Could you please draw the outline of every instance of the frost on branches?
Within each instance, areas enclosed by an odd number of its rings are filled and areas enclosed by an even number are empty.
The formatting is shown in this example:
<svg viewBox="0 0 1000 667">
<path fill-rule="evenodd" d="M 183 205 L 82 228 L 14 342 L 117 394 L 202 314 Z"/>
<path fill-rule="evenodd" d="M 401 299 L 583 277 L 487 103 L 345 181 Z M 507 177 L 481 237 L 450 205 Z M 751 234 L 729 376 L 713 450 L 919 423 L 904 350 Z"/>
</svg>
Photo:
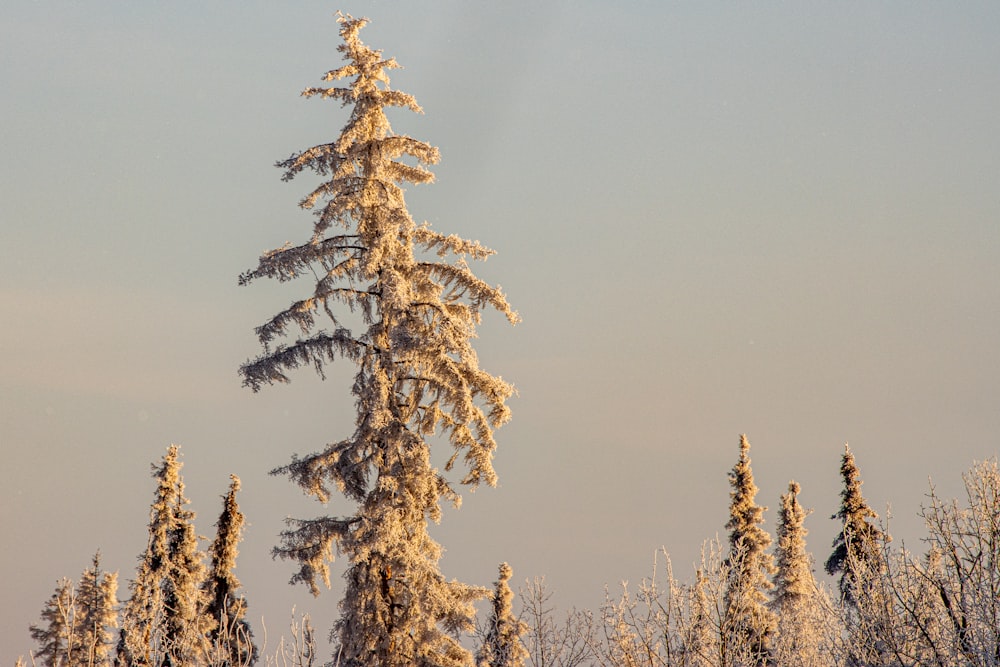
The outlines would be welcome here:
<svg viewBox="0 0 1000 667">
<path fill-rule="evenodd" d="M 512 605 L 514 595 L 508 583 L 512 575 L 512 568 L 505 562 L 500 564 L 498 577 L 492 597 L 492 612 L 485 628 L 480 629 L 484 635 L 482 644 L 477 651 L 476 660 L 477 667 L 522 667 L 528 655 L 521 638 L 528 630 L 527 624 L 514 615 Z"/>
<path fill-rule="evenodd" d="M 32 657 L 32 664 L 41 667 L 53 667 L 81 665 L 92 667 L 110 667 L 114 644 L 113 628 L 117 626 L 117 572 L 110 573 L 102 571 L 99 552 L 93 558 L 91 567 L 85 570 L 77 587 L 67 577 L 60 580 L 54 593 L 44 606 L 41 614 L 42 624 L 30 626 L 30 635 L 40 645 Z"/>
<path fill-rule="evenodd" d="M 484 590 L 442 578 L 438 565 L 442 548 L 427 535 L 427 520 L 439 521 L 442 498 L 458 504 L 459 496 L 444 475 L 430 465 L 428 438 L 444 435 L 455 449 L 444 470 L 451 470 L 460 456 L 465 463 L 464 485 L 495 484 L 493 430 L 508 421 L 512 385 L 481 370 L 470 342 L 485 307 L 495 308 L 513 323 L 518 319 L 500 290 L 475 277 L 465 259 L 484 259 L 493 253 L 478 243 L 444 235 L 414 223 L 405 206 L 401 183 L 431 183 L 433 175 L 424 167 L 439 160 L 438 149 L 410 137 L 393 134 L 385 114 L 387 106 L 421 112 L 413 96 L 390 89 L 387 71 L 400 66 L 363 44 L 357 35 L 367 20 L 339 17 L 344 65 L 323 77 L 328 82 L 347 80 L 344 86 L 307 88 L 302 95 L 333 99 L 353 109 L 337 140 L 306 149 L 279 163 L 286 181 L 309 169 L 326 179 L 299 203 L 316 214 L 312 235 L 304 244 L 285 246 L 263 254 L 257 267 L 240 276 L 241 285 L 262 277 L 288 281 L 301 277 L 315 280 L 312 292 L 255 329 L 264 353 L 240 367 L 244 385 L 257 392 L 263 385 L 289 381 L 287 371 L 307 364 L 321 375 L 326 364 L 343 357 L 358 366 L 353 387 L 357 412 L 353 435 L 279 468 L 321 503 L 329 500 L 332 485 L 358 505 L 353 516 L 292 521 L 275 553 L 302 564 L 293 581 L 305 582 L 317 595 L 319 579 L 329 586 L 329 565 L 335 550 L 349 559 L 341 617 L 334 630 L 341 665 L 461 665 L 472 660 L 453 635 L 471 627 L 472 601 L 486 595 Z M 352 328 L 346 314 L 359 313 L 362 324 Z"/>
<path fill-rule="evenodd" d="M 234 573 L 245 518 L 238 505 L 236 496 L 241 486 L 240 479 L 235 475 L 230 475 L 231 482 L 229 490 L 223 501 L 223 509 L 216 524 L 217 530 L 216 536 L 209 548 L 211 567 L 203 587 L 208 595 L 206 614 L 216 622 L 209 635 L 214 651 L 213 660 L 222 667 L 239 667 L 256 664 L 259 652 L 253 641 L 253 633 L 246 619 L 247 601 L 240 592 L 241 584 Z"/>
<path fill-rule="evenodd" d="M 830 518 L 840 521 L 843 528 L 838 532 L 833 545 L 833 551 L 825 564 L 825 571 L 831 575 L 840 574 L 839 588 L 842 598 L 849 604 L 854 604 L 859 587 L 863 585 L 864 577 L 860 576 L 862 571 L 866 572 L 878 568 L 881 553 L 880 549 L 881 543 L 891 541 L 891 537 L 885 533 L 873 522 L 878 516 L 863 497 L 861 489 L 863 483 L 853 454 L 846 443 L 840 471 L 843 482 L 840 510 Z"/>
<path fill-rule="evenodd" d="M 823 630 L 830 625 L 830 619 L 823 616 L 823 611 L 831 607 L 814 579 L 812 558 L 807 549 L 805 538 L 808 533 L 804 523 L 809 512 L 799 502 L 800 484 L 790 481 L 787 494 L 782 494 L 777 526 L 777 544 L 775 550 L 776 569 L 771 602 L 771 607 L 778 617 L 777 634 L 772 647 L 773 657 L 778 665 L 796 667 L 831 664 L 824 652 L 827 635 Z"/>
<path fill-rule="evenodd" d="M 118 662 L 134 667 L 167 667 L 180 664 L 197 664 L 205 659 L 204 637 L 215 621 L 203 613 L 208 596 L 202 588 L 205 572 L 193 522 L 196 514 L 187 508 L 189 502 L 184 493 L 179 447 L 171 444 L 160 466 L 154 466 L 153 475 L 157 482 L 157 489 L 150 510 L 149 536 L 146 550 L 141 556 L 136 575 L 130 586 L 131 597 L 123 606 L 123 618 L 118 647 Z"/>
<path fill-rule="evenodd" d="M 730 518 L 728 522 L 730 554 L 727 559 L 730 570 L 725 594 L 726 622 L 725 637 L 733 650 L 740 649 L 747 653 L 738 659 L 752 665 L 768 665 L 771 640 L 776 630 L 776 618 L 767 606 L 767 593 L 773 586 L 770 579 L 776 569 L 771 555 L 766 552 L 772 540 L 762 527 L 765 508 L 756 504 L 755 496 L 758 489 L 754 482 L 749 455 L 750 444 L 746 436 L 742 434 L 740 444 L 740 457 L 729 476 L 731 488 Z"/>
</svg>

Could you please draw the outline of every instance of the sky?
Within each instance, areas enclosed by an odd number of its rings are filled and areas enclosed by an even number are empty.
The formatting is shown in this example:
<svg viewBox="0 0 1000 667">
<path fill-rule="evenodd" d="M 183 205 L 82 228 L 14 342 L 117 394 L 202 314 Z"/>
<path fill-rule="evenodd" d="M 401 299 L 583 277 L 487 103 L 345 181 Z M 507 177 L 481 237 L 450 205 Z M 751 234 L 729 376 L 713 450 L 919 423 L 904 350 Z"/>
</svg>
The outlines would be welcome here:
<svg viewBox="0 0 1000 667">
<path fill-rule="evenodd" d="M 336 137 L 348 117 L 337 103 L 298 97 L 339 62 L 336 10 L 372 19 L 361 39 L 401 62 L 391 85 L 415 96 L 426 113 L 391 112 L 393 128 L 441 148 L 436 183 L 407 189 L 413 219 L 489 245 L 498 254 L 473 268 L 484 279 L 501 285 L 524 322 L 486 314 L 476 344 L 482 368 L 515 384 L 512 422 L 497 432 L 499 487 L 468 493 L 432 532 L 447 550 L 440 566 L 445 576 L 489 587 L 501 561 L 511 562 L 515 582 L 544 576 L 558 606 L 597 608 L 608 588 L 649 575 L 657 548 L 669 550 L 677 577 L 690 580 L 702 541 L 725 534 L 728 477 L 746 432 L 769 529 L 790 479 L 801 482 L 811 551 L 822 564 L 834 538 L 842 449 L 848 441 L 861 469 L 866 497 L 903 545 L 918 551 L 929 477 L 945 497 L 958 495 L 963 471 L 998 452 L 1000 425 L 1000 132 L 1000 5 L 993 3 L 731 3 L 414 0 L 164 2 L 12 0 L 0 25 L 0 313 L 0 531 L 0 665 L 34 648 L 27 632 L 61 576 L 77 579 L 96 550 L 126 586 L 143 551 L 154 484 L 148 473 L 172 442 L 182 445 L 185 481 L 199 533 L 210 537 L 232 472 L 243 479 L 240 503 L 249 521 L 238 566 L 257 633 L 272 649 L 296 609 L 325 634 L 335 618 L 341 580 L 317 599 L 287 582 L 295 566 L 269 557 L 285 518 L 348 513 L 346 500 L 322 507 L 267 471 L 351 433 L 350 366 L 332 366 L 326 382 L 301 369 L 290 384 L 252 393 L 239 385 L 238 365 L 259 352 L 252 328 L 310 291 L 309 284 L 236 286 L 264 250 L 309 238 L 312 218 L 295 204 L 317 181 L 306 175 L 284 184 L 273 162 Z"/>
</svg>

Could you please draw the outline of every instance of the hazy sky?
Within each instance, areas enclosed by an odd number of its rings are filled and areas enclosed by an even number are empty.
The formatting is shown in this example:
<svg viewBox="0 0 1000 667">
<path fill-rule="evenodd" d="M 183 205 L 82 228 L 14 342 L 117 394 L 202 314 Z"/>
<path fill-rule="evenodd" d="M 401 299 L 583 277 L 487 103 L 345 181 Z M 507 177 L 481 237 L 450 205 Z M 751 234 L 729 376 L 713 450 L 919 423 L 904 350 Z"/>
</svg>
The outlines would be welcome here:
<svg viewBox="0 0 1000 667">
<path fill-rule="evenodd" d="M 875 509 L 893 508 L 891 533 L 919 549 L 919 510 L 930 474 L 946 496 L 957 493 L 961 475 L 974 461 L 997 455 L 1000 429 L 1000 41 L 1000 6 L 995 3 L 721 3 L 537 1 L 193 2 L 12 0 L 0 25 L 0 313 L 0 530 L 0 665 L 34 648 L 27 633 L 60 576 L 77 578 L 99 547 L 108 568 L 121 570 L 122 597 L 143 548 L 153 487 L 148 470 L 172 441 L 182 445 L 185 478 L 200 533 L 211 536 L 231 472 L 241 476 L 248 527 L 238 567 L 257 632 L 263 615 L 272 649 L 295 605 L 325 634 L 335 615 L 341 580 L 317 600 L 286 584 L 294 565 L 269 559 L 284 517 L 350 511 L 340 500 L 324 509 L 266 471 L 351 433 L 350 366 L 334 368 L 325 384 L 304 369 L 287 385 L 253 394 L 241 388 L 236 368 L 258 351 L 252 329 L 312 286 L 236 285 L 263 250 L 308 238 L 312 219 L 295 204 L 316 182 L 308 176 L 283 184 L 273 162 L 337 135 L 347 117 L 337 103 L 300 99 L 297 94 L 339 63 L 336 9 L 373 19 L 361 37 L 403 64 L 392 85 L 416 96 L 427 114 L 392 113 L 394 128 L 440 147 L 437 183 L 408 190 L 409 212 L 441 231 L 480 240 L 499 252 L 475 271 L 503 287 L 524 321 L 513 329 L 499 316 L 486 317 L 477 344 L 482 366 L 517 385 L 513 422 L 498 433 L 500 487 L 466 495 L 462 510 L 448 512 L 435 534 L 446 548 L 444 575 L 489 586 L 501 560 L 512 563 L 515 581 L 544 574 L 560 605 L 598 606 L 605 586 L 648 575 L 656 547 L 666 546 L 685 580 L 702 541 L 725 531 L 729 472 L 745 431 L 769 525 L 790 478 L 801 482 L 813 554 L 822 563 L 834 536 L 842 445 L 850 441 Z"/>
</svg>

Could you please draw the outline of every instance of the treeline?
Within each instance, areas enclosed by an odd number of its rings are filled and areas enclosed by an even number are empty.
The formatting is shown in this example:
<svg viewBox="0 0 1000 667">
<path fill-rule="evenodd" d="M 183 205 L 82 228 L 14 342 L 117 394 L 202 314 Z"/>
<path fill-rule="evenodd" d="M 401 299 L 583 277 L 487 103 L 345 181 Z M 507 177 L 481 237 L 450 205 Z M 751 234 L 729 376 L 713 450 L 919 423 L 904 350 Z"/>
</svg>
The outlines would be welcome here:
<svg viewBox="0 0 1000 667">
<path fill-rule="evenodd" d="M 652 576 L 632 591 L 626 586 L 616 595 L 609 594 L 598 612 L 573 610 L 561 615 L 551 606 L 544 580 L 533 580 L 520 590 L 521 612 L 513 613 L 503 568 L 494 597 L 494 614 L 480 633 L 479 666 L 485 666 L 724 667 L 982 667 L 1000 665 L 1000 473 L 996 459 L 976 464 L 964 475 L 965 499 L 941 499 L 932 487 L 921 513 L 926 525 L 923 554 L 890 545 L 892 539 L 862 495 L 860 473 L 852 452 L 846 446 L 840 470 L 843 484 L 839 511 L 833 517 L 841 525 L 823 569 L 836 579 L 833 591 L 815 580 L 815 560 L 806 547 L 805 510 L 799 501 L 800 486 L 793 481 L 781 497 L 775 542 L 762 527 L 764 508 L 757 504 L 746 436 L 740 442 L 740 457 L 729 476 L 731 487 L 727 543 L 706 541 L 692 582 L 676 579 L 667 553 L 662 554 Z"/>
<path fill-rule="evenodd" d="M 216 526 L 216 535 L 205 554 L 200 550 L 193 520 L 196 514 L 187 508 L 178 447 L 171 444 L 160 465 L 152 467 L 157 486 L 150 510 L 147 545 L 129 587 L 129 599 L 120 605 L 117 600 L 117 573 L 102 572 L 99 552 L 77 585 L 67 578 L 60 580 L 52 597 L 44 604 L 39 625 L 32 625 L 29 632 L 38 645 L 30 663 L 50 667 L 107 667 L 113 665 L 133 667 L 172 667 L 184 665 L 208 665 L 230 667 L 255 664 L 259 653 L 246 617 L 247 604 L 234 573 L 244 520 L 236 499 L 241 483 L 234 474 Z"/>
<path fill-rule="evenodd" d="M 605 667 L 896 667 L 1000 665 L 1000 471 L 995 460 L 979 463 L 965 474 L 965 502 L 941 499 L 932 488 L 922 514 L 928 528 L 922 555 L 889 546 L 892 539 L 862 494 L 861 476 L 852 452 L 845 448 L 840 470 L 843 486 L 837 520 L 841 526 L 823 569 L 837 578 L 834 590 L 816 582 L 815 561 L 806 544 L 808 511 L 799 503 L 800 486 L 793 480 L 781 499 L 774 541 L 763 528 L 765 508 L 757 503 L 747 437 L 743 436 L 738 460 L 730 474 L 731 498 L 726 543 L 706 541 L 693 582 L 676 579 L 668 556 L 664 553 L 651 577 L 632 590 L 625 587 L 596 611 L 557 612 L 543 578 L 527 582 L 516 597 L 510 587 L 511 567 L 502 563 L 489 608 L 471 638 L 478 667 L 570 667 L 594 665 Z M 237 667 L 258 664 L 305 667 L 320 663 L 308 618 L 293 623 L 291 640 L 282 639 L 270 655 L 262 656 L 246 618 L 247 604 L 234 573 L 244 519 L 235 498 L 241 484 L 234 475 L 207 552 L 200 551 L 182 480 L 178 446 L 171 446 L 153 473 L 157 486 L 150 512 L 149 538 L 125 602 L 119 604 L 117 573 L 103 571 L 98 553 L 76 584 L 63 578 L 29 632 L 38 645 L 29 664 L 50 667 Z"/>
</svg>

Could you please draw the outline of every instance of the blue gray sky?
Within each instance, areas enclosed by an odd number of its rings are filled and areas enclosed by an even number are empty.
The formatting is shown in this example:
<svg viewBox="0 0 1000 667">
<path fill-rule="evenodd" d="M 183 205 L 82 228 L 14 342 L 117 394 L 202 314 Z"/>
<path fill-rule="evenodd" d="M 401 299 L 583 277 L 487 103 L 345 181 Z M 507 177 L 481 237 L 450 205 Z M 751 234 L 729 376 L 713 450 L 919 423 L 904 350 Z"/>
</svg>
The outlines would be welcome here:
<svg viewBox="0 0 1000 667">
<path fill-rule="evenodd" d="M 61 576 L 78 577 L 97 548 L 125 586 L 143 549 L 153 485 L 148 469 L 173 441 L 183 446 L 187 489 L 200 533 L 211 536 L 231 472 L 243 478 L 241 504 L 250 522 L 238 566 L 256 626 L 263 615 L 272 646 L 296 606 L 325 632 L 335 616 L 340 582 L 318 599 L 286 584 L 294 566 L 269 558 L 284 517 L 349 511 L 340 500 L 323 509 L 269 470 L 351 432 L 350 367 L 334 368 L 325 383 L 302 370 L 290 385 L 252 394 L 240 386 L 236 368 L 258 349 L 251 329 L 311 287 L 235 284 L 263 250 L 307 238 L 312 220 L 295 205 L 316 180 L 281 182 L 273 161 L 336 136 L 347 117 L 337 104 L 297 96 L 339 63 L 336 9 L 373 19 L 362 39 L 401 62 L 392 85 L 416 96 L 426 115 L 392 113 L 394 128 L 440 147 L 437 183 L 407 191 L 410 213 L 441 231 L 480 240 L 499 253 L 475 269 L 484 279 L 501 284 L 524 321 L 513 329 L 499 316 L 486 316 L 477 345 L 483 367 L 517 385 L 513 421 L 498 433 L 500 488 L 478 490 L 434 532 L 446 549 L 444 575 L 489 586 L 500 560 L 512 563 L 516 580 L 545 575 L 559 605 L 597 607 L 607 586 L 648 575 L 657 547 L 671 551 L 678 576 L 688 579 L 701 542 L 725 531 L 728 472 L 737 459 L 740 432 L 749 434 L 760 503 L 775 508 L 790 479 L 801 482 L 813 554 L 822 563 L 834 536 L 842 446 L 849 441 L 862 469 L 866 494 L 900 541 L 919 549 L 919 510 L 931 475 L 942 493 L 956 495 L 963 470 L 998 451 L 1000 378 L 1000 132 L 1000 6 L 994 3 L 879 3 L 469 2 L 164 2 L 13 0 L 0 23 L 0 313 L 0 530 L 0 664 L 33 649 L 27 630 Z"/>
</svg>

